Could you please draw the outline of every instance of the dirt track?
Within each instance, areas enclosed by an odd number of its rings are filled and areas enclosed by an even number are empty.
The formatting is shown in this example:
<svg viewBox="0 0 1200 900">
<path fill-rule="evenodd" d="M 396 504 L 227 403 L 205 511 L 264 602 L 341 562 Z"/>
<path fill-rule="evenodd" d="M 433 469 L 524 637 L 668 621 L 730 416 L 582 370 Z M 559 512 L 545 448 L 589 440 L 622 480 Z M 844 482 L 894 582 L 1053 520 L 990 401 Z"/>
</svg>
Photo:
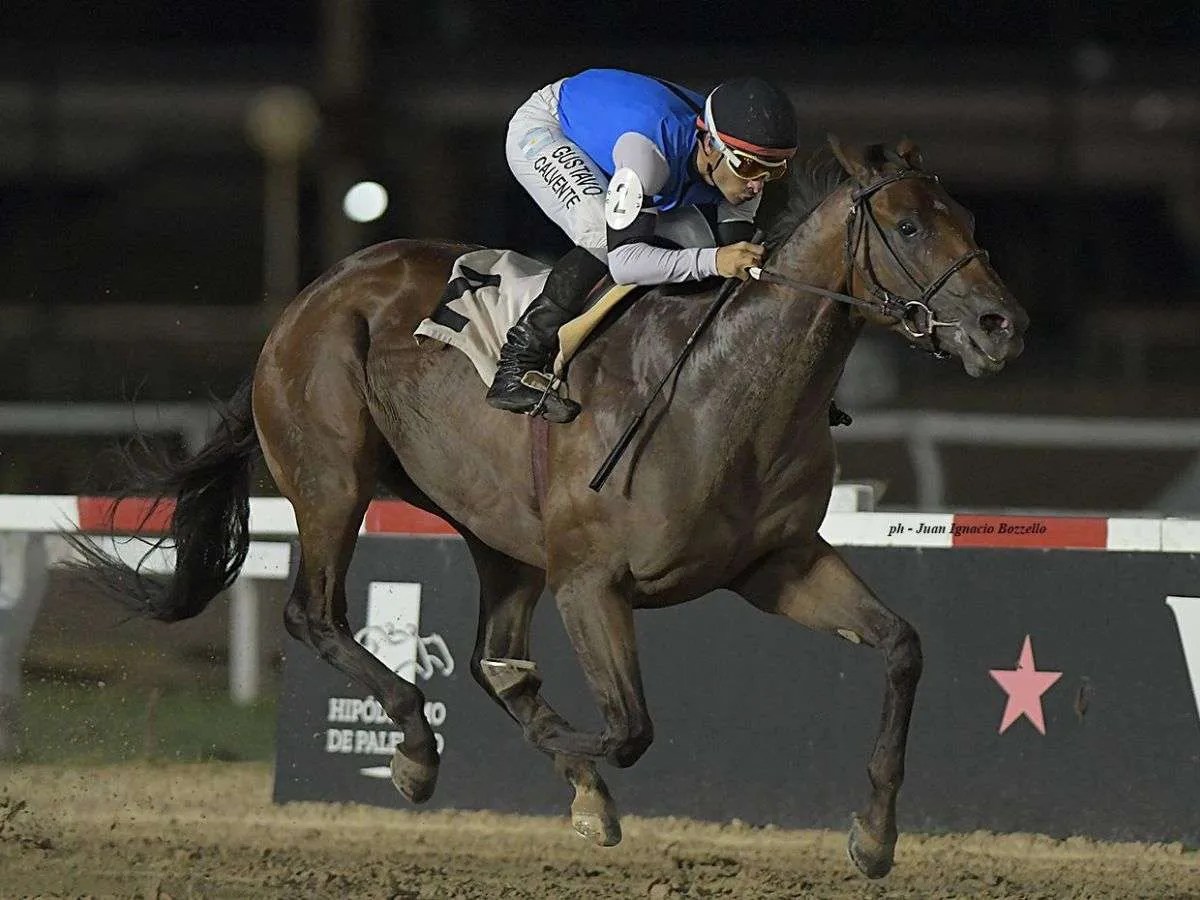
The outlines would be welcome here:
<svg viewBox="0 0 1200 900">
<path fill-rule="evenodd" d="M 1200 857 L 1172 846 L 1100 845 L 1085 841 L 979 834 L 937 837 L 901 836 L 896 870 L 881 883 L 856 875 L 844 856 L 844 834 L 710 825 L 667 819 L 625 819 L 625 842 L 610 851 L 593 847 L 574 836 L 565 820 L 472 813 L 400 813 L 361 807 L 306 804 L 277 807 L 269 803 L 269 771 L 265 765 L 215 764 L 71 769 L 35 766 L 0 771 L 0 897 L 55 896 L 254 898 L 366 897 L 403 898 L 603 898 L 614 897 L 847 898 L 851 897 L 1160 898 L 1200 897 Z"/>
</svg>

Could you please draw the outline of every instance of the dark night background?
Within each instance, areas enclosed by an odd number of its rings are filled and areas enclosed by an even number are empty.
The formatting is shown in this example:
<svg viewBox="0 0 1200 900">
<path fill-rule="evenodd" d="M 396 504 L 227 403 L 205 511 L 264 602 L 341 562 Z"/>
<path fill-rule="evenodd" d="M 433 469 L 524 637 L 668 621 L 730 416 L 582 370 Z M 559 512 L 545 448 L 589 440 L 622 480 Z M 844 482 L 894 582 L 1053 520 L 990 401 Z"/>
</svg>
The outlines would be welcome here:
<svg viewBox="0 0 1200 900">
<path fill-rule="evenodd" d="M 263 88 L 286 83 L 308 91 L 320 108 L 321 126 L 298 171 L 298 284 L 349 251 L 392 236 L 446 237 L 516 248 L 548 259 L 567 245 L 510 176 L 503 155 L 503 130 L 514 107 L 543 84 L 592 65 L 615 65 L 662 75 L 704 90 L 729 75 L 756 72 L 785 86 L 798 108 L 802 147 L 817 147 L 829 131 L 851 139 L 916 139 L 950 191 L 976 214 L 978 239 L 1033 318 L 1026 354 L 999 378 L 982 383 L 909 352 L 889 336 L 869 335 L 852 360 L 844 387 L 851 411 L 894 408 L 1112 416 L 1191 417 L 1198 385 L 1200 225 L 1200 9 L 1185 3 L 658 3 L 322 2 L 9 2 L 0 15 L 0 402 L 192 400 L 227 394 L 251 367 L 274 308 L 264 300 L 263 159 L 246 136 L 246 111 Z M 1011 452 L 1012 470 L 973 460 L 948 476 L 952 497 L 972 504 L 1143 508 L 1158 502 L 1187 471 L 1195 450 L 1174 448 L 1139 458 L 1136 478 L 1127 458 L 1037 448 Z M 77 490 L 79 457 L 99 444 L 0 433 L 0 489 L 45 492 Z M 890 500 L 912 502 L 895 447 L 849 443 L 842 454 L 847 474 L 891 481 Z M 372 224 L 352 224 L 341 215 L 341 196 L 358 179 L 378 180 L 391 193 L 388 211 Z M 1029 467 L 1079 474 L 1084 481 L 1055 498 L 1024 487 Z M 973 477 L 981 463 L 994 473 L 990 480 Z"/>
<path fill-rule="evenodd" d="M 899 868 L 890 885 L 869 889 L 838 859 L 837 882 L 819 883 L 804 861 L 827 855 L 831 844 L 778 855 L 796 880 L 763 884 L 757 896 L 1168 896 L 1150 885 L 1181 882 L 1197 863 L 1195 708 L 1186 656 L 1195 654 L 1196 539 L 1200 517 L 1200 2 L 693 2 L 428 0 L 0 0 L 0 494 L 70 494 L 110 491 L 121 468 L 109 451 L 137 427 L 168 449 L 197 451 L 212 423 L 211 397 L 227 398 L 250 373 L 279 308 L 338 258 L 390 237 L 446 238 L 512 248 L 549 260 L 568 245 L 509 173 L 503 148 L 508 117 L 535 89 L 591 66 L 627 67 L 705 90 L 731 76 L 756 73 L 783 86 L 798 112 L 801 149 L 817 149 L 830 132 L 850 141 L 916 140 L 948 191 L 976 215 L 978 242 L 1032 318 L 1022 357 L 989 380 L 969 379 L 959 363 L 911 352 L 896 334 L 866 331 L 850 358 L 836 398 L 856 419 L 835 431 L 843 481 L 870 481 L 879 510 L 1007 512 L 1149 518 L 1110 531 L 1163 552 L 848 547 L 846 555 L 882 599 L 921 631 L 926 670 L 912 727 Z M 290 808 L 286 830 L 262 812 L 277 742 L 283 786 L 292 760 L 319 754 L 311 737 L 329 727 L 319 688 L 346 689 L 333 671 L 279 627 L 299 544 L 271 579 L 258 567 L 203 614 L 164 628 L 103 600 L 77 573 L 56 564 L 75 553 L 53 535 L 0 532 L 0 896 L 443 896 L 452 869 L 529 875 L 493 895 L 579 875 L 599 897 L 610 869 L 627 871 L 641 896 L 682 897 L 642 869 L 637 854 L 564 863 L 552 845 L 493 842 L 481 824 L 454 820 L 475 837 L 453 848 L 366 831 L 367 821 Z M 867 745 L 878 721 L 882 658 L 719 597 L 647 615 L 637 622 L 657 740 L 644 762 L 613 781 L 621 811 L 737 817 L 753 822 L 842 827 L 864 793 Z M 443 631 L 458 665 L 453 677 L 423 683 L 431 700 L 451 699 L 447 762 L 437 803 L 563 813 L 569 795 L 469 678 L 476 582 L 461 541 L 367 537 L 350 573 L 351 625 L 360 623 L 369 583 L 419 584 L 426 593 L 413 613 L 388 624 L 440 639 Z M 669 845 L 645 821 L 629 831 L 671 879 L 715 876 L 727 896 L 749 896 L 757 868 L 726 857 L 757 839 L 734 818 L 727 844 L 687 826 Z M 1015 664 L 1026 634 L 1035 644 L 1039 669 L 1063 674 L 1044 700 L 1047 734 L 1024 722 L 998 732 L 1005 700 L 989 671 Z M 594 715 L 553 605 L 543 601 L 530 653 L 547 674 L 551 701 L 569 717 Z M 1167 840 L 1144 848 L 941 834 L 919 855 L 911 832 L 983 828 Z M 342 212 L 347 189 L 361 180 L 384 185 L 387 211 L 369 223 L 354 223 Z M 337 587 L 324 567 L 309 615 L 339 614 Z M 8 528 L 36 527 L 25 498 L 4 497 Z M 339 799 L 397 799 L 385 781 Z M 251 492 L 276 492 L 261 466 Z M 785 186 L 769 186 L 766 207 L 783 204 Z M 255 541 L 272 539 L 256 514 Z"/>
</svg>

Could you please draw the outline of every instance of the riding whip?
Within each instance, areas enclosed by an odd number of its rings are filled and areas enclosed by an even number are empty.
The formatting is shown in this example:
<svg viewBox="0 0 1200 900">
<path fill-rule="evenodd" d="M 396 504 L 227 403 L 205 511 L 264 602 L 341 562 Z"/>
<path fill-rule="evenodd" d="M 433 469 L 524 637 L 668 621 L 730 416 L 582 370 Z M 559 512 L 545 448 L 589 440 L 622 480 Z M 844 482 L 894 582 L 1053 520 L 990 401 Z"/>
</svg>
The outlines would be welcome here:
<svg viewBox="0 0 1200 900">
<path fill-rule="evenodd" d="M 589 487 L 594 491 L 599 492 L 628 447 L 650 408 L 672 375 L 677 371 L 689 354 L 691 349 L 699 337 L 706 329 L 733 292 L 742 282 L 735 278 L 730 278 L 723 286 L 716 299 L 686 342 L 680 354 L 661 380 L 641 410 L 632 421 L 589 483 Z M 751 242 L 757 243 L 762 239 L 763 233 L 760 229 L 754 235 Z"/>
</svg>

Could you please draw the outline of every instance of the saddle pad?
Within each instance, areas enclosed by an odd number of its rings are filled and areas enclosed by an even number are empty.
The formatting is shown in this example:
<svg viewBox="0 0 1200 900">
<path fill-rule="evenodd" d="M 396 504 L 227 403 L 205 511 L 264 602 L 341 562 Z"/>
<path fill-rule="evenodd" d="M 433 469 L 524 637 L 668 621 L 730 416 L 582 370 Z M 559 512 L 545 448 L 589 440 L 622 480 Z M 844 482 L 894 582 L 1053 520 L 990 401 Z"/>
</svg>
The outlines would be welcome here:
<svg viewBox="0 0 1200 900">
<path fill-rule="evenodd" d="M 550 271 L 550 266 L 511 250 L 481 249 L 464 254 L 454 262 L 448 283 L 433 313 L 422 321 L 413 333 L 419 346 L 431 339 L 460 350 L 468 356 L 484 383 L 490 386 L 495 374 L 501 348 L 508 330 L 541 292 Z M 555 362 L 555 374 L 561 377 L 572 356 L 612 309 L 634 289 L 637 285 L 612 285 L 581 315 L 559 328 L 560 352 Z"/>
<path fill-rule="evenodd" d="M 429 338 L 456 348 L 468 356 L 484 383 L 490 386 L 495 375 L 500 352 L 506 333 L 543 289 L 551 268 L 539 261 L 510 250 L 482 249 L 464 254 L 453 263 L 450 280 L 433 313 L 419 324 L 413 335 L 420 346 Z"/>
</svg>

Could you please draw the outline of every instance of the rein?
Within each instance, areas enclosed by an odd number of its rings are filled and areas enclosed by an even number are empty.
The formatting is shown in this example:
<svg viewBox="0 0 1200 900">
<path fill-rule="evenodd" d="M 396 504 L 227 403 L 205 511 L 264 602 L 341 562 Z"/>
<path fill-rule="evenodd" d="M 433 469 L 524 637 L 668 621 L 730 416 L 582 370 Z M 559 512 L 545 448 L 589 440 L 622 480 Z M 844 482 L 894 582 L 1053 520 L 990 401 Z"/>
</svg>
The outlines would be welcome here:
<svg viewBox="0 0 1200 900">
<path fill-rule="evenodd" d="M 936 327 L 956 327 L 960 321 L 939 321 L 929 302 L 956 273 L 976 259 L 988 260 L 988 252 L 980 248 L 967 252 L 952 263 L 924 288 L 909 271 L 887 239 L 872 210 L 870 201 L 873 196 L 891 184 L 910 178 L 920 178 L 936 182 L 940 181 L 936 175 L 908 169 L 881 178 L 851 193 L 852 206 L 847 221 L 844 249 L 848 283 L 856 272 L 865 282 L 872 296 L 863 298 L 819 287 L 761 267 L 752 267 L 748 270 L 751 277 L 760 282 L 794 288 L 867 310 L 897 320 L 912 339 L 929 338 L 929 347 L 918 347 L 942 360 L 951 355 L 937 346 Z M 858 263 L 858 251 L 867 237 L 868 222 L 875 228 L 893 260 L 921 293 L 918 299 L 911 299 L 890 291 L 881 284 L 867 255 L 865 267 Z"/>
<path fill-rule="evenodd" d="M 960 323 L 939 321 L 929 303 L 935 294 L 958 272 L 975 259 L 987 259 L 987 252 L 977 248 L 959 257 L 924 289 L 903 264 L 875 217 L 870 204 L 871 197 L 889 185 L 908 178 L 921 178 L 938 183 L 938 176 L 911 169 L 907 169 L 881 178 L 865 186 L 861 186 L 851 194 L 852 206 L 847 222 L 844 244 L 848 285 L 856 272 L 863 278 L 871 294 L 867 299 L 823 288 L 759 267 L 751 267 L 746 271 L 757 281 L 789 287 L 822 296 L 896 319 L 912 339 L 929 338 L 929 346 L 913 345 L 939 359 L 949 358 L 950 354 L 938 347 L 935 328 L 956 326 Z M 727 281 L 674 362 L 620 438 L 589 483 L 591 490 L 599 492 L 628 447 L 653 403 L 671 376 L 679 369 L 697 340 L 742 282 L 731 278 Z M 870 263 L 869 246 L 866 255 L 866 269 L 857 263 L 858 251 L 866 239 L 868 222 L 872 224 L 897 265 L 921 292 L 919 299 L 910 299 L 890 291 L 880 283 Z M 754 236 L 754 243 L 761 239 L 761 231 Z"/>
</svg>

